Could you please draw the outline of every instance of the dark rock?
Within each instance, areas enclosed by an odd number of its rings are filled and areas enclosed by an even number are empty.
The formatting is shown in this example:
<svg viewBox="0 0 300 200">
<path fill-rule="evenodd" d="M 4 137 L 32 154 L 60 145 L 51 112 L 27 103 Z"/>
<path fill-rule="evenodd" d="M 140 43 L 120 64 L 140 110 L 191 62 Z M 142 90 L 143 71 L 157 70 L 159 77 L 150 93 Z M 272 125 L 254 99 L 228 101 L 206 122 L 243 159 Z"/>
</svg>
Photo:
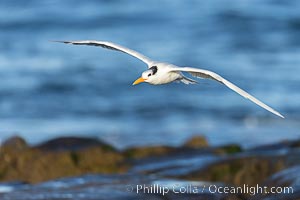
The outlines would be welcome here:
<svg viewBox="0 0 300 200">
<path fill-rule="evenodd" d="M 274 150 L 287 149 L 300 148 L 300 140 L 282 140 L 282 141 L 272 144 L 265 145 L 256 147 L 254 147 L 248 150 L 248 151 L 253 150 L 251 151 L 255 151 L 262 150 L 260 151 Z"/>
<path fill-rule="evenodd" d="M 295 140 L 297 141 L 292 141 L 290 145 L 290 147 L 295 148 L 299 148 L 300 146 L 300 140 Z"/>
<path fill-rule="evenodd" d="M 112 151 L 116 151 L 114 147 L 99 140 L 94 138 L 71 137 L 59 137 L 61 138 L 56 138 L 45 142 L 35 147 L 41 150 L 52 151 L 63 151 L 67 150 L 74 151 L 83 149 L 89 147 L 100 147 L 104 150 Z"/>
<path fill-rule="evenodd" d="M 183 147 L 194 148 L 202 148 L 207 147 L 209 146 L 207 141 L 205 137 L 203 136 L 195 136 L 193 137 L 186 142 L 183 146 Z"/>
</svg>

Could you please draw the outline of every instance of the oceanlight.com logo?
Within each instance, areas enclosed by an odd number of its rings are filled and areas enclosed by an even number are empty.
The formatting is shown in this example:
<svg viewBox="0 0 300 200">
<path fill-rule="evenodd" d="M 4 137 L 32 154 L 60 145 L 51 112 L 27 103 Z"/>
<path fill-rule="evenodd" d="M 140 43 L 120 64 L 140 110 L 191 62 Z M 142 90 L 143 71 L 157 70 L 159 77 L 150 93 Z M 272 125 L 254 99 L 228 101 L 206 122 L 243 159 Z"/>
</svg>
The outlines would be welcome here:
<svg viewBox="0 0 300 200">
<path fill-rule="evenodd" d="M 168 184 L 169 185 L 157 184 L 139 184 L 137 185 L 127 185 L 126 188 L 127 192 L 133 192 L 137 194 L 158 194 L 165 195 L 169 193 L 180 194 L 199 194 L 203 193 L 220 194 L 248 194 L 253 196 L 257 194 L 292 194 L 294 190 L 293 191 L 293 187 L 277 187 L 259 186 L 258 184 L 255 186 L 250 186 L 246 184 L 239 186 L 225 186 L 210 184 L 212 185 L 194 185 L 190 184 L 186 185 L 176 184 L 172 185 Z"/>
<path fill-rule="evenodd" d="M 250 186 L 246 184 L 243 184 L 243 186 L 224 186 L 210 185 L 208 189 L 210 193 L 225 194 L 248 194 L 252 195 L 261 194 L 288 194 L 293 193 L 293 188 L 291 187 L 282 187 L 278 186 L 278 187 L 259 186 L 258 184 L 255 186 Z"/>
</svg>

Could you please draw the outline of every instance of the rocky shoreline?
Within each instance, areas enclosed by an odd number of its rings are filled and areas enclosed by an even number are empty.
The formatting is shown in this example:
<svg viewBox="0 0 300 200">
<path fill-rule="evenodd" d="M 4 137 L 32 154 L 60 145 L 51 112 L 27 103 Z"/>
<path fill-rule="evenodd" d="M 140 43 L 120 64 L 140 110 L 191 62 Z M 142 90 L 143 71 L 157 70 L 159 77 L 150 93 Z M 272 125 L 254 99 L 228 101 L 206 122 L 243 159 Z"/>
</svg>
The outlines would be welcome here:
<svg viewBox="0 0 300 200">
<path fill-rule="evenodd" d="M 299 184 L 295 184 L 300 178 L 300 173 L 295 168 L 300 168 L 300 140 L 286 141 L 271 145 L 267 145 L 245 150 L 235 144 L 216 147 L 211 147 L 203 136 L 193 137 L 181 146 L 177 147 L 164 146 L 136 147 L 120 151 L 110 145 L 96 139 L 71 137 L 57 138 L 35 146 L 29 146 L 24 139 L 17 137 L 10 138 L 1 145 L 0 156 L 0 182 L 20 182 L 30 184 L 35 184 L 60 178 L 82 176 L 86 174 L 106 174 L 120 177 L 129 175 L 136 177 L 144 177 L 137 180 L 126 179 L 127 183 L 138 182 L 150 185 L 165 180 L 187 181 L 191 183 L 199 182 L 222 184 L 235 187 L 254 187 L 258 185 L 271 187 L 272 186 L 280 187 L 289 186 L 293 187 L 293 192 L 288 194 L 258 194 L 254 196 L 249 192 L 236 194 L 203 194 L 192 194 L 176 195 L 168 192 L 168 198 L 173 199 L 185 197 L 200 199 L 251 199 L 266 199 L 270 197 L 274 199 L 295 199 L 300 198 Z M 133 193 L 136 194 L 138 188 L 133 188 Z M 150 195 L 144 192 L 142 197 Z M 161 195 L 157 193 L 156 197 L 160 199 Z M 152 176 L 159 177 L 152 180 Z M 124 193 L 125 198 L 129 193 Z M 283 174 L 289 174 L 288 178 Z"/>
</svg>

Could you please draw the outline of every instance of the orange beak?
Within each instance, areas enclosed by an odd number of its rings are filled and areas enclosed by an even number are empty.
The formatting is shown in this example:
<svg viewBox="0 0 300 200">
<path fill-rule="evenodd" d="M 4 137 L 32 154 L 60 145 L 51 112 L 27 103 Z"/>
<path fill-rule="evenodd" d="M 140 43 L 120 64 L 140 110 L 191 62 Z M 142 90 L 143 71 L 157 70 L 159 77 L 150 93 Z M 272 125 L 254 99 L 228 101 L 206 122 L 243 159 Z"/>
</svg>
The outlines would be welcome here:
<svg viewBox="0 0 300 200">
<path fill-rule="evenodd" d="M 147 80 L 141 77 L 137 79 L 137 81 L 136 79 L 132 85 L 136 85 L 142 82 L 146 82 L 144 81 Z"/>
</svg>

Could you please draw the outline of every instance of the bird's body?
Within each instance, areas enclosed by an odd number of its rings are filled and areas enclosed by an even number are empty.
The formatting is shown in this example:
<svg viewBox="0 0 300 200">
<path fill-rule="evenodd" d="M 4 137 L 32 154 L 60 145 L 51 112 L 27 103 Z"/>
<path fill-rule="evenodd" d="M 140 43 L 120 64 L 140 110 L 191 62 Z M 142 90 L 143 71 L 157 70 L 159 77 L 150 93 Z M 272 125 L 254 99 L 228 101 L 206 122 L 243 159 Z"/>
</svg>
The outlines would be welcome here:
<svg viewBox="0 0 300 200">
<path fill-rule="evenodd" d="M 257 99 L 253 96 L 248 93 L 219 75 L 211 71 L 197 68 L 185 67 L 179 67 L 175 65 L 169 63 L 161 62 L 154 61 L 147 57 L 135 51 L 119 45 L 109 42 L 103 41 L 99 41 L 88 40 L 84 41 L 56 41 L 61 42 L 68 44 L 81 45 L 85 45 L 98 46 L 112 50 L 120 51 L 128 54 L 142 61 L 147 64 L 148 70 L 144 71 L 141 77 L 134 82 L 133 85 L 140 84 L 138 83 L 145 82 L 155 85 L 166 84 L 174 81 L 178 81 L 182 82 L 186 84 L 192 84 L 197 83 L 196 81 L 187 77 L 183 75 L 183 71 L 184 72 L 188 73 L 195 77 L 200 78 L 211 79 L 219 82 L 225 85 L 242 96 L 246 98 L 265 109 L 280 117 L 285 118 L 280 113 Z"/>
</svg>

